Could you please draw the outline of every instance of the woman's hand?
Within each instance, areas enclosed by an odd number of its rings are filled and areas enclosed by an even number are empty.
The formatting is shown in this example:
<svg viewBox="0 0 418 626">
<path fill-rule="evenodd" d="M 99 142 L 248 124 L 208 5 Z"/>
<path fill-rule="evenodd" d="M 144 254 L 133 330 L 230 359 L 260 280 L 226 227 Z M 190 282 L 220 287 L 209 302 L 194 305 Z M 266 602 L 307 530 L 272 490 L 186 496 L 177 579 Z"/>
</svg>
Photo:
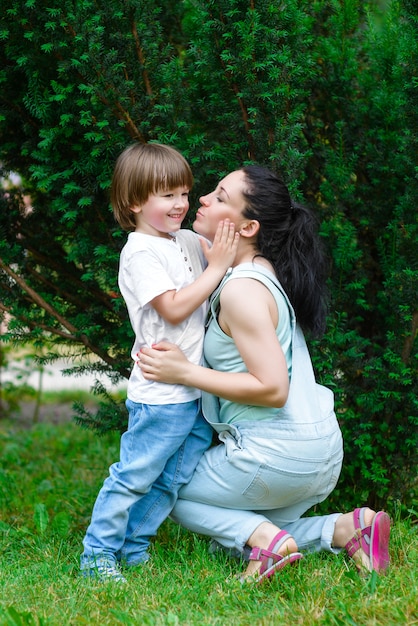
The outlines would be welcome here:
<svg viewBox="0 0 418 626">
<path fill-rule="evenodd" d="M 176 384 L 185 384 L 188 368 L 192 365 L 177 346 L 168 342 L 161 342 L 153 345 L 151 348 L 142 348 L 138 354 L 138 359 L 137 364 L 141 369 L 145 379 L 155 381 Z"/>
<path fill-rule="evenodd" d="M 246 367 L 246 371 L 238 372 L 227 372 L 219 371 L 190 362 L 176 345 L 166 342 L 161 342 L 149 348 L 142 348 L 139 354 L 138 364 L 147 380 L 183 385 L 196 388 L 236 403 L 279 408 L 286 403 L 289 390 L 289 379 L 286 359 L 276 334 L 278 319 L 277 305 L 270 291 L 260 282 L 251 278 L 242 278 L 226 282 L 221 294 L 221 306 L 218 322 L 223 331 L 233 339 Z"/>
</svg>

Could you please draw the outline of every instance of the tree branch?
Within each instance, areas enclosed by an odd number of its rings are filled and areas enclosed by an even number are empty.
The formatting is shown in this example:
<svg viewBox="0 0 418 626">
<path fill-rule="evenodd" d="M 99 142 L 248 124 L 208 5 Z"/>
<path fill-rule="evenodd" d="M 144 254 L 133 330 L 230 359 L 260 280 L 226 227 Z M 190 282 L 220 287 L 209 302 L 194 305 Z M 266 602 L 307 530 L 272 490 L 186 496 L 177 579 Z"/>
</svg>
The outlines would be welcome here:
<svg viewBox="0 0 418 626">
<path fill-rule="evenodd" d="M 153 100 L 153 92 L 149 78 L 148 73 L 145 68 L 145 57 L 141 46 L 137 29 L 135 21 L 133 19 L 132 24 L 131 31 L 134 38 L 135 44 L 136 49 L 138 58 L 143 68 L 144 68 L 142 73 L 147 95 Z"/>
<path fill-rule="evenodd" d="M 42 327 L 42 324 L 24 321 L 30 328 L 39 328 L 65 338 L 82 344 L 92 352 L 98 356 L 105 362 L 113 367 L 125 377 L 129 377 L 129 374 L 125 368 L 121 366 L 119 360 L 111 357 L 108 353 L 91 343 L 86 335 L 78 332 L 77 328 L 57 311 L 49 304 L 27 284 L 25 280 L 4 263 L 0 257 L 0 269 L 10 276 L 37 306 L 44 310 L 61 324 L 70 333 L 64 333 L 58 328 L 52 328 Z"/>
</svg>

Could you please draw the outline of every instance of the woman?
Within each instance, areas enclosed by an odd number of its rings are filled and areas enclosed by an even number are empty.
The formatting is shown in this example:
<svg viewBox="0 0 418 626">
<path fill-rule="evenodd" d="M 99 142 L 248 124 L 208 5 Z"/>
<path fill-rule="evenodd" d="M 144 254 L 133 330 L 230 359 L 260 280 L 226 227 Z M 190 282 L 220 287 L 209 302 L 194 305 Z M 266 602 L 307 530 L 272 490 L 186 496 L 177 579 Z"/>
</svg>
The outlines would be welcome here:
<svg viewBox="0 0 418 626">
<path fill-rule="evenodd" d="M 204 415 L 218 432 L 222 444 L 209 449 L 203 456 L 189 484 L 182 488 L 171 517 L 187 529 L 210 536 L 223 546 L 242 552 L 249 545 L 249 563 L 243 577 L 260 582 L 303 555 L 298 551 L 326 549 L 337 552 L 345 548 L 360 570 L 385 572 L 389 563 L 388 549 L 390 522 L 387 514 L 364 507 L 351 513 L 302 518 L 303 513 L 326 498 L 337 484 L 343 457 L 341 433 L 335 416 L 331 391 L 315 383 L 312 367 L 301 328 L 317 335 L 323 331 L 325 323 L 325 288 L 324 259 L 313 215 L 305 207 L 292 203 L 287 188 L 273 172 L 259 166 L 248 166 L 227 175 L 212 193 L 202 197 L 193 227 L 196 232 L 212 241 L 219 221 L 229 219 L 240 235 L 235 263 L 211 299 L 211 317 L 206 334 L 204 350 L 207 368 L 190 363 L 176 346 L 165 342 L 141 350 L 138 363 L 147 379 L 188 385 L 202 389 Z"/>
</svg>

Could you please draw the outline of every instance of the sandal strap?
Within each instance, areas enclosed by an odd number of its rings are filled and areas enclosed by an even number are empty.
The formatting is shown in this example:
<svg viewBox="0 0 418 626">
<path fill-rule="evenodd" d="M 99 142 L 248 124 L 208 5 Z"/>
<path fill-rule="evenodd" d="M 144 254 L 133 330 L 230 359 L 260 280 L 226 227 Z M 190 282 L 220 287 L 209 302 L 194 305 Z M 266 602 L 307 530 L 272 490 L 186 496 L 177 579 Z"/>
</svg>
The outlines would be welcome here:
<svg viewBox="0 0 418 626">
<path fill-rule="evenodd" d="M 278 554 L 267 549 L 265 549 L 258 547 L 254 547 L 251 551 L 250 555 L 249 556 L 249 560 L 263 560 L 263 558 L 272 558 L 275 562 L 281 558 L 282 558 L 282 555 Z"/>
<path fill-rule="evenodd" d="M 249 560 L 258 560 L 263 561 L 260 570 L 260 574 L 263 574 L 266 569 L 272 565 L 283 560 L 284 556 L 277 553 L 280 548 L 291 536 L 286 530 L 282 530 L 274 537 L 267 549 L 258 547 L 253 547 L 249 556 Z M 269 563 L 269 559 L 272 559 L 271 563 Z"/>
<path fill-rule="evenodd" d="M 361 547 L 367 556 L 371 555 L 370 554 L 371 526 L 365 526 L 364 515 L 365 507 L 360 508 L 356 508 L 353 512 L 355 531 L 353 536 L 345 546 L 347 553 L 351 558 Z"/>
<path fill-rule="evenodd" d="M 345 548 L 349 556 L 352 557 L 361 547 L 367 555 L 369 552 L 369 542 L 367 541 L 367 537 L 370 542 L 371 525 L 362 529 L 356 529 L 355 533 L 351 540 L 346 544 Z M 366 546 L 362 543 L 365 542 Z"/>
</svg>

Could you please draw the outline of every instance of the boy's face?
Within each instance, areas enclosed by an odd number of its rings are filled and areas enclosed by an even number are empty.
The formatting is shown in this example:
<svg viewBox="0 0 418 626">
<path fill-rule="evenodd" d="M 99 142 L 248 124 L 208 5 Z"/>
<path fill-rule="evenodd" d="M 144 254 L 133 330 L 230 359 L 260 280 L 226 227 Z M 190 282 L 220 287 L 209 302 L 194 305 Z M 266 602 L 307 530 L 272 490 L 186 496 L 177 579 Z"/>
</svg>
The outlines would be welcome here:
<svg viewBox="0 0 418 626">
<path fill-rule="evenodd" d="M 179 187 L 162 191 L 150 195 L 145 203 L 140 206 L 135 206 L 131 209 L 135 216 L 137 226 L 135 232 L 161 237 L 167 238 L 169 233 L 175 232 L 179 230 L 189 208 L 189 201 L 188 197 L 189 191 L 188 187 Z"/>
</svg>

